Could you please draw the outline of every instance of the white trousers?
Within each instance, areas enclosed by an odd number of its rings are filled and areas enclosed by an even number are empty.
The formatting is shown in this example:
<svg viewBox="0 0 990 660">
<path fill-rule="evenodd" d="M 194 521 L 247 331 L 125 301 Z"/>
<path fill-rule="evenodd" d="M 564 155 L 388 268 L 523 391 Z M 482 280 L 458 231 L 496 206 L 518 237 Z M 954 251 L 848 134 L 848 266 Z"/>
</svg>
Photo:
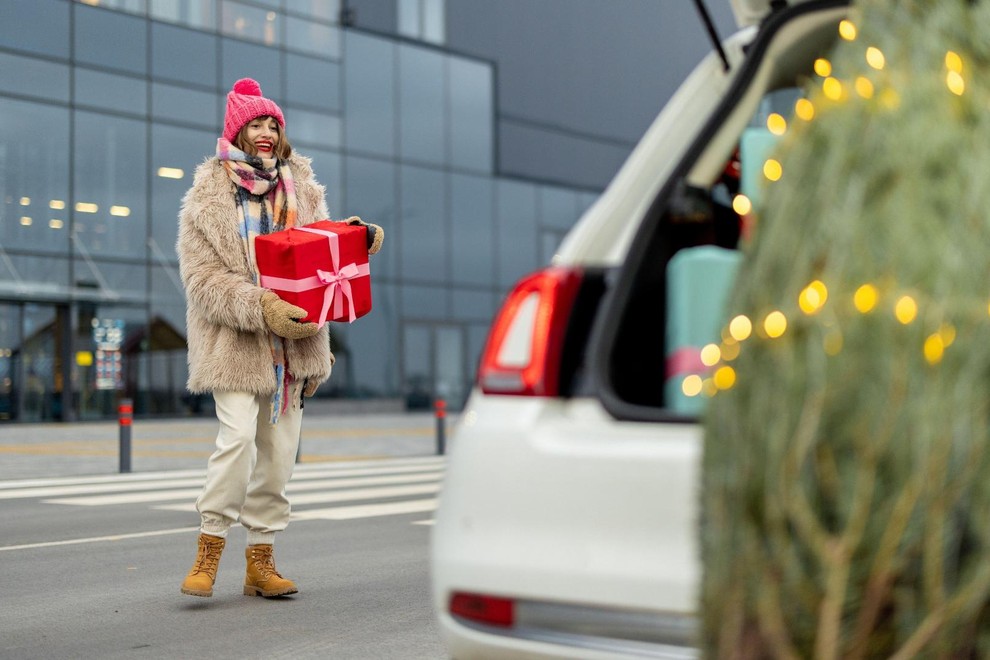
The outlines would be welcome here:
<svg viewBox="0 0 990 660">
<path fill-rule="evenodd" d="M 288 389 L 289 405 L 275 426 L 270 425 L 270 398 L 242 392 L 215 392 L 214 396 L 220 429 L 216 441 L 216 449 L 209 459 L 205 484 L 196 504 L 201 517 L 201 533 L 225 537 L 232 524 L 238 521 L 246 528 L 248 545 L 273 543 L 275 532 L 285 529 L 289 521 L 290 505 L 284 490 L 294 468 L 302 419 L 301 396 L 301 383 L 291 383 Z"/>
</svg>

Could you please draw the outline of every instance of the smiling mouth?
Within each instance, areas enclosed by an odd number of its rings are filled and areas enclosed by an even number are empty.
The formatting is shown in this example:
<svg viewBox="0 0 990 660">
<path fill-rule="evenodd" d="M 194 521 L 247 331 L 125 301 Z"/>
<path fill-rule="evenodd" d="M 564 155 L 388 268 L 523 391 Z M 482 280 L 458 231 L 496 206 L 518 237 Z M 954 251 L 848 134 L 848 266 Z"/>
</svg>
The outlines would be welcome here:
<svg viewBox="0 0 990 660">
<path fill-rule="evenodd" d="M 269 141 L 260 141 L 256 142 L 256 146 L 259 151 L 271 151 L 273 147 L 273 143 Z"/>
</svg>

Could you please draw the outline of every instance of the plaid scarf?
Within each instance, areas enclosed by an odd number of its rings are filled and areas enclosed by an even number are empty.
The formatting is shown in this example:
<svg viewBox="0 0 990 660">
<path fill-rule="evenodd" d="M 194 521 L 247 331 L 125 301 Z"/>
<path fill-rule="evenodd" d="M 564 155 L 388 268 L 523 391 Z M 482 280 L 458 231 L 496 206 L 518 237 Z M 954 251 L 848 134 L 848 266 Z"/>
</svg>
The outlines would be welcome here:
<svg viewBox="0 0 990 660">
<path fill-rule="evenodd" d="M 295 188 L 290 169 L 285 161 L 251 156 L 235 147 L 226 138 L 219 138 L 217 144 L 217 156 L 235 186 L 235 195 L 240 223 L 240 233 L 248 263 L 256 285 L 260 280 L 254 246 L 254 237 L 296 226 L 297 216 Z M 270 422 L 275 425 L 286 408 L 288 386 L 292 381 L 286 357 L 284 339 L 270 332 L 269 337 L 277 385 L 271 404 Z"/>
</svg>

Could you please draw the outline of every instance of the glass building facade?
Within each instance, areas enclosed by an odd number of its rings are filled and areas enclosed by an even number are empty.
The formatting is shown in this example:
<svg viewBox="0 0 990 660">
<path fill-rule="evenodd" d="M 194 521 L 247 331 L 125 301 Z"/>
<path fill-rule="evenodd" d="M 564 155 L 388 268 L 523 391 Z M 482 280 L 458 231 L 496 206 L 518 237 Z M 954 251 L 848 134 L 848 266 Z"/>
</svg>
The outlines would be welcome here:
<svg viewBox="0 0 990 660">
<path fill-rule="evenodd" d="M 185 308 L 175 249 L 179 204 L 197 164 L 212 154 L 222 122 L 226 93 L 237 78 L 252 77 L 282 106 L 293 147 L 312 158 L 317 178 L 325 185 L 332 218 L 357 215 L 386 229 L 385 248 L 372 258 L 374 310 L 353 325 L 332 324 L 332 347 L 338 359 L 331 379 L 317 394 L 323 397 L 397 399 L 417 407 L 441 395 L 455 408 L 465 399 L 490 321 L 504 293 L 518 277 L 546 263 L 564 234 L 598 192 L 499 176 L 495 116 L 497 85 L 494 64 L 444 49 L 434 16 L 444 5 L 433 0 L 420 7 L 418 27 L 426 42 L 342 26 L 340 0 L 4 0 L 0 34 L 0 361 L 0 421 L 94 420 L 115 415 L 119 398 L 133 398 L 136 416 L 208 413 L 213 401 L 186 395 Z"/>
</svg>

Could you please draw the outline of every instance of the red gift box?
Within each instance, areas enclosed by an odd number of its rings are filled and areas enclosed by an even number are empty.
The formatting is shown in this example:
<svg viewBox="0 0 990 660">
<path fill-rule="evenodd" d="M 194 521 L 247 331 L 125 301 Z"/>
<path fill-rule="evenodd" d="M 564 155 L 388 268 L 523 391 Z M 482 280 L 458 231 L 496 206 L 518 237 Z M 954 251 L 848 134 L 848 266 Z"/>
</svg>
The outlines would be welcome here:
<svg viewBox="0 0 990 660">
<path fill-rule="evenodd" d="M 276 292 L 282 299 L 308 311 L 302 322 L 316 322 L 322 326 L 326 321 L 353 321 L 369 312 L 372 304 L 366 227 L 327 220 L 255 237 L 255 250 L 261 285 Z"/>
</svg>

